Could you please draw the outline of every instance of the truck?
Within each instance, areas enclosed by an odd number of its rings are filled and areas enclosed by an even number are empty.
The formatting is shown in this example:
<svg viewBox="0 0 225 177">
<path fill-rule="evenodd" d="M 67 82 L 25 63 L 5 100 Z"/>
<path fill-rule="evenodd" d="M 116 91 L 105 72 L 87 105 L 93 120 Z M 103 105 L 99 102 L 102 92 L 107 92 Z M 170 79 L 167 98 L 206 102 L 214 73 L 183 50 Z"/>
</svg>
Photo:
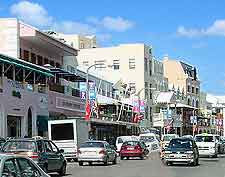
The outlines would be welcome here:
<svg viewBox="0 0 225 177">
<path fill-rule="evenodd" d="M 53 141 L 57 146 L 59 149 L 63 149 L 64 151 L 64 157 L 69 161 L 73 160 L 77 160 L 77 152 L 79 145 L 88 140 L 88 133 L 89 127 L 88 122 L 82 119 L 74 118 L 75 119 L 57 120 L 49 120 L 48 123 L 48 133 L 49 139 Z"/>
</svg>

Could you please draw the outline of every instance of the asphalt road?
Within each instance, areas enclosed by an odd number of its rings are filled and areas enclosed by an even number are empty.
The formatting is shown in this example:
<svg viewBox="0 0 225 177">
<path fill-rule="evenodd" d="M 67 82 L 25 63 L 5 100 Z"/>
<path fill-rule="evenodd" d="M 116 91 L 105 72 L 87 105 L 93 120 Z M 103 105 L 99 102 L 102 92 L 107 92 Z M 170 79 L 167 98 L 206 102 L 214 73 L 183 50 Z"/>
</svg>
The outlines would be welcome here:
<svg viewBox="0 0 225 177">
<path fill-rule="evenodd" d="M 133 159 L 131 160 L 124 160 L 122 161 L 118 160 L 118 165 L 113 165 L 105 166 L 97 164 L 92 166 L 87 166 L 79 167 L 77 163 L 68 163 L 68 172 L 67 176 L 70 177 L 225 177 L 225 155 L 219 156 L 219 158 L 201 158 L 199 166 L 195 167 L 188 166 L 184 165 L 177 165 L 167 166 L 163 164 L 159 158 L 158 154 L 151 154 L 149 158 L 144 160 Z M 60 176 L 52 174 L 52 177 L 58 177 Z"/>
</svg>

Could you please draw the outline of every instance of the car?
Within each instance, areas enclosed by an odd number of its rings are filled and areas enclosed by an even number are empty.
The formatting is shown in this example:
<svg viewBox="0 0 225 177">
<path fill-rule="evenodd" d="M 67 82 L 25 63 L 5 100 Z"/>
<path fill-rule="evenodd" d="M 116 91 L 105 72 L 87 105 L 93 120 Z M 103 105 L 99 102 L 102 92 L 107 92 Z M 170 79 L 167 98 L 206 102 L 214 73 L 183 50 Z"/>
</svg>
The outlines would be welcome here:
<svg viewBox="0 0 225 177">
<path fill-rule="evenodd" d="M 195 138 L 191 135 L 184 135 L 181 137 L 186 138 L 194 139 Z"/>
<path fill-rule="evenodd" d="M 0 176 L 3 177 L 20 177 L 24 176 L 29 177 L 51 177 L 43 171 L 32 159 L 15 155 L 12 155 L 0 154 Z"/>
<path fill-rule="evenodd" d="M 0 137 L 0 151 L 2 147 L 6 141 L 4 138 Z"/>
<path fill-rule="evenodd" d="M 142 141 L 148 146 L 148 150 L 151 151 L 158 150 L 159 148 L 159 142 L 157 138 L 157 135 L 153 133 L 144 133 L 146 134 L 141 134 L 139 135 L 140 141 Z"/>
<path fill-rule="evenodd" d="M 116 142 L 116 146 L 118 154 L 119 153 L 122 145 L 124 142 L 133 140 L 138 141 L 139 139 L 139 137 L 137 136 L 131 135 L 133 136 L 121 136 L 117 137 Z"/>
<path fill-rule="evenodd" d="M 170 140 L 174 139 L 172 138 L 176 138 L 180 137 L 176 134 L 165 134 L 162 136 L 161 143 L 161 147 L 162 149 L 166 148 L 169 144 Z"/>
<path fill-rule="evenodd" d="M 175 138 L 171 140 L 167 148 L 165 149 L 164 160 L 167 165 L 170 165 L 174 163 L 183 163 L 190 164 L 194 166 L 197 166 L 199 163 L 199 155 L 198 148 L 194 140 L 193 140 L 189 138 Z"/>
<path fill-rule="evenodd" d="M 114 164 L 118 163 L 117 162 L 117 154 L 114 146 L 110 146 L 108 142 L 104 141 L 86 141 L 86 142 L 81 144 L 78 150 L 78 160 L 79 166 L 83 166 L 85 162 L 89 163 L 89 165 L 92 165 L 93 162 L 102 162 L 105 164 L 103 165 L 108 165 L 109 162 L 111 162 Z"/>
<path fill-rule="evenodd" d="M 2 148 L 2 152 L 6 154 L 15 154 L 28 157 L 35 161 L 44 171 L 48 173 L 51 172 L 58 172 L 63 177 L 66 173 L 66 168 L 67 164 L 66 160 L 63 155 L 64 150 L 59 150 L 57 146 L 51 141 L 47 139 L 38 137 L 33 138 L 12 139 L 11 139 L 6 142 Z"/>
<path fill-rule="evenodd" d="M 204 134 L 199 134 L 195 136 L 195 140 L 198 147 L 200 156 L 217 157 L 218 153 L 218 146 L 216 136 L 215 136 L 212 134 L 202 133 Z"/>
<path fill-rule="evenodd" d="M 122 144 L 120 152 L 120 157 L 122 161 L 125 158 L 129 159 L 131 157 L 140 157 L 141 159 L 145 159 L 143 158 L 146 157 L 149 152 L 148 148 L 145 144 L 144 142 L 140 141 L 127 141 Z"/>
</svg>

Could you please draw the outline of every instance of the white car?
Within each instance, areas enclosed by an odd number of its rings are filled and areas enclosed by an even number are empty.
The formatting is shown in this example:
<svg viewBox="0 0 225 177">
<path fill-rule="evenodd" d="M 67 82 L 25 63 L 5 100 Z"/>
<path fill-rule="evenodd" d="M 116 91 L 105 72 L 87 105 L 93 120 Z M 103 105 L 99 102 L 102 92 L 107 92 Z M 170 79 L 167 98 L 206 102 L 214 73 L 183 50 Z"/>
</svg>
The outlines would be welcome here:
<svg viewBox="0 0 225 177">
<path fill-rule="evenodd" d="M 3 177 L 19 177 L 23 176 L 42 177 L 51 177 L 43 171 L 34 161 L 29 158 L 18 156 L 12 155 L 0 154 L 0 176 Z"/>
<path fill-rule="evenodd" d="M 139 135 L 140 141 L 143 141 L 147 146 L 149 151 L 159 150 L 159 142 L 156 134 L 152 133 L 147 133 L 145 134 L 141 134 Z"/>
<path fill-rule="evenodd" d="M 201 156 L 206 156 L 213 157 L 217 157 L 218 153 L 218 148 L 217 139 L 215 135 L 211 134 L 199 134 L 195 136 L 195 140 L 198 147 L 200 157 Z"/>
<path fill-rule="evenodd" d="M 138 141 L 139 139 L 139 137 L 137 136 L 119 136 L 118 138 L 117 136 L 116 142 L 116 146 L 117 150 L 116 150 L 119 154 L 122 144 L 127 141 Z"/>
<path fill-rule="evenodd" d="M 88 162 L 90 166 L 93 162 L 102 162 L 105 164 L 103 165 L 108 165 L 109 162 L 111 162 L 114 164 L 118 163 L 117 162 L 117 154 L 114 148 L 111 146 L 105 141 L 88 141 L 82 144 L 81 145 L 78 151 L 78 162 L 80 166 L 84 166 L 83 165 L 84 162 Z"/>
<path fill-rule="evenodd" d="M 161 147 L 163 149 L 169 145 L 170 140 L 174 139 L 172 138 L 176 138 L 180 137 L 176 134 L 165 134 L 162 136 Z"/>
</svg>

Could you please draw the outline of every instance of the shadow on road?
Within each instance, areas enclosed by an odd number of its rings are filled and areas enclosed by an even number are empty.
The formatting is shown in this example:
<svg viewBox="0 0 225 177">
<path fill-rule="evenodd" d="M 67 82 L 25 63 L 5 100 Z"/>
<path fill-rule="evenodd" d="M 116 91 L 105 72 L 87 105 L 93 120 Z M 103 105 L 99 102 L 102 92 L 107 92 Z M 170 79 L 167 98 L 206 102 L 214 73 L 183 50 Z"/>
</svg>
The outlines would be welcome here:
<svg viewBox="0 0 225 177">
<path fill-rule="evenodd" d="M 58 174 L 48 174 L 52 177 L 62 177 Z M 67 174 L 64 176 L 69 176 L 73 174 Z"/>
</svg>

